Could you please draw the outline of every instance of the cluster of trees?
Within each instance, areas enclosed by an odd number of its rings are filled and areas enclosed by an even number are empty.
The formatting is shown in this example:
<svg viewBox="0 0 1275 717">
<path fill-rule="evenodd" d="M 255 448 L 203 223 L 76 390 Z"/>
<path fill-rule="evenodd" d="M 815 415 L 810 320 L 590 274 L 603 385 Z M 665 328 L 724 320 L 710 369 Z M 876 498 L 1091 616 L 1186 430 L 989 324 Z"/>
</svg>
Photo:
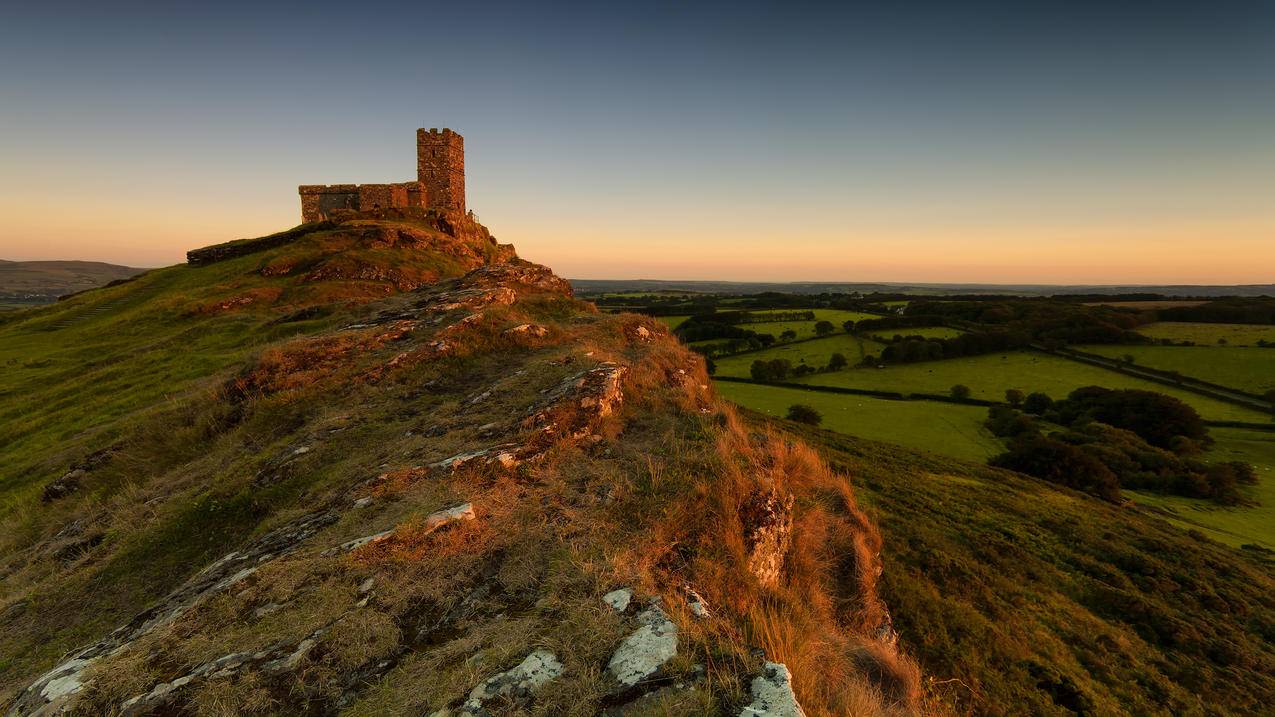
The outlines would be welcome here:
<svg viewBox="0 0 1275 717">
<path fill-rule="evenodd" d="M 778 338 L 769 333 L 760 333 L 744 328 L 741 324 L 781 321 L 810 321 L 815 319 L 815 312 L 807 310 L 778 313 L 772 312 L 761 314 L 743 311 L 723 312 L 691 316 L 673 331 L 683 343 L 720 339 L 727 339 L 720 343 L 694 348 L 705 356 L 721 356 L 766 348 L 780 341 L 792 341 L 797 339 L 797 331 L 789 329 L 782 332 Z M 820 337 L 828 336 L 836 332 L 836 326 L 827 320 L 818 320 L 814 326 L 815 334 Z"/>
<path fill-rule="evenodd" d="M 964 322 L 997 326 L 1008 332 L 1027 335 L 1032 341 L 1061 345 L 1076 343 L 1135 344 L 1149 342 L 1134 330 L 1152 318 L 1144 314 L 1126 311 L 1107 306 L 1092 306 L 1059 300 L 1022 298 L 1014 299 L 954 301 L 949 299 L 944 301 L 926 300 L 913 301 L 908 307 L 907 315 L 936 317 L 945 322 Z"/>
<path fill-rule="evenodd" d="M 1156 311 L 1157 319 L 1164 321 L 1173 321 L 1223 323 L 1275 324 L 1275 298 L 1267 297 L 1244 298 L 1243 297 L 1220 299 L 1196 306 L 1188 306 L 1160 309 Z"/>
<path fill-rule="evenodd" d="M 1011 331 L 972 331 L 950 338 L 927 338 L 919 336 L 898 336 L 883 349 L 880 357 L 865 356 L 863 365 L 875 365 L 879 363 L 907 363 L 963 357 L 1008 351 L 1028 346 L 1032 342 L 1029 335 Z"/>
<path fill-rule="evenodd" d="M 849 365 L 848 359 L 842 353 L 834 352 L 825 366 L 817 368 L 804 363 L 800 363 L 794 366 L 789 359 L 754 360 L 750 367 L 750 375 L 753 380 L 761 382 L 779 382 L 791 377 L 798 377 L 815 373 L 841 370 Z"/>
<path fill-rule="evenodd" d="M 1147 391 L 1085 387 L 1072 392 L 1065 400 L 1055 402 L 1043 393 L 1006 392 L 1007 405 L 991 407 L 986 425 L 994 435 L 1009 439 L 1008 451 L 993 458 L 989 463 L 1094 494 L 1109 501 L 1120 501 L 1120 488 L 1144 489 L 1213 500 L 1230 506 L 1244 502 L 1237 486 L 1257 481 L 1252 466 L 1241 462 L 1205 463 L 1196 457 L 1211 441 L 1201 417 L 1190 406 L 1170 396 Z M 1065 427 L 1061 430 L 1049 430 L 1049 424 Z"/>
</svg>

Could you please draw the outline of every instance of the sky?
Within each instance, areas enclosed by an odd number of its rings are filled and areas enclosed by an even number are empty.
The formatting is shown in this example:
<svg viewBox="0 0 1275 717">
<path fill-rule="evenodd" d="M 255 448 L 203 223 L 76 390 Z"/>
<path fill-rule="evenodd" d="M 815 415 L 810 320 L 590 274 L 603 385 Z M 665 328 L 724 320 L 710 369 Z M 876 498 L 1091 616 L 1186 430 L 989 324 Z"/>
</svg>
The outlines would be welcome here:
<svg viewBox="0 0 1275 717">
<path fill-rule="evenodd" d="M 466 136 L 468 204 L 501 241 L 570 278 L 1134 284 L 1275 283 L 1275 2 L 1043 2 L 697 3 L 365 2 L 71 3 L 51 0 L 5 8 L 0 38 L 0 259 L 92 259 L 145 267 L 178 263 L 189 248 L 277 231 L 299 222 L 298 184 L 414 180 L 416 127 L 450 127 Z"/>
</svg>

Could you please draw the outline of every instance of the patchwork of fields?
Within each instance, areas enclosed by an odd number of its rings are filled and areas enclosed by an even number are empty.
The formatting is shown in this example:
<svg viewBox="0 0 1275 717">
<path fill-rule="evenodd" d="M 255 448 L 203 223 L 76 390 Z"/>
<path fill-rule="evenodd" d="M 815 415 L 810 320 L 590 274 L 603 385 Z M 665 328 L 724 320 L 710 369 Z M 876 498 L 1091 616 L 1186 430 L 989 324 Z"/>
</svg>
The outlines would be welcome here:
<svg viewBox="0 0 1275 717">
<path fill-rule="evenodd" d="M 1027 393 L 1040 391 L 1058 399 L 1083 386 L 1098 385 L 1114 388 L 1131 388 L 1161 392 L 1178 398 L 1193 406 L 1207 419 L 1249 422 L 1270 422 L 1272 417 L 1259 411 L 1202 396 L 1194 393 L 1047 354 L 1023 351 L 890 366 L 883 368 L 854 368 L 836 372 L 815 374 L 793 380 L 806 384 L 908 393 L 946 394 L 953 385 L 961 384 L 969 387 L 973 398 L 1001 401 L 1007 389 L 1017 389 Z M 729 357 L 717 359 L 718 375 L 748 377 L 752 360 L 786 358 L 796 365 L 802 360 L 813 366 L 823 366 L 833 351 L 841 351 L 854 364 L 865 352 L 878 354 L 882 345 L 843 334 L 833 337 Z"/>
<path fill-rule="evenodd" d="M 839 334 L 716 359 L 717 375 L 748 378 L 754 360 L 788 359 L 793 365 L 825 366 L 833 352 L 843 353 L 854 368 L 786 379 L 812 386 L 876 390 L 903 393 L 946 394 L 956 383 L 970 387 L 972 398 L 1001 401 L 1007 389 L 1044 392 L 1057 399 L 1080 387 L 1094 385 L 1155 391 L 1182 399 L 1208 420 L 1271 423 L 1270 414 L 1050 354 L 1022 351 L 876 368 L 856 367 L 865 354 L 879 355 L 885 344 L 870 337 Z M 792 404 L 808 404 L 823 415 L 823 429 L 980 463 L 1004 450 L 1004 445 L 982 426 L 988 411 L 982 407 L 923 400 L 894 400 L 767 385 L 719 381 L 716 386 L 721 395 L 747 408 L 781 418 Z M 1275 326 L 1165 323 L 1144 326 L 1145 335 L 1203 344 L 1196 347 L 1164 346 L 1084 346 L 1083 350 L 1118 359 L 1131 354 L 1137 365 L 1166 370 L 1259 394 L 1275 387 L 1275 350 L 1253 347 L 1258 339 L 1275 340 Z M 1253 505 L 1224 508 L 1208 501 L 1134 491 L 1126 493 L 1179 526 L 1202 531 L 1214 539 L 1233 546 L 1256 544 L 1275 549 L 1275 432 L 1232 428 L 1213 428 L 1214 447 L 1202 457 L 1212 461 L 1242 460 L 1255 466 L 1259 485 L 1242 489 Z M 790 327 L 803 337 L 813 335 L 813 321 L 747 325 L 751 329 L 776 333 Z M 960 333 L 952 328 L 883 330 L 881 339 L 900 334 L 944 338 Z M 685 317 L 661 317 L 671 327 Z M 845 318 L 826 317 L 839 327 Z"/>
</svg>

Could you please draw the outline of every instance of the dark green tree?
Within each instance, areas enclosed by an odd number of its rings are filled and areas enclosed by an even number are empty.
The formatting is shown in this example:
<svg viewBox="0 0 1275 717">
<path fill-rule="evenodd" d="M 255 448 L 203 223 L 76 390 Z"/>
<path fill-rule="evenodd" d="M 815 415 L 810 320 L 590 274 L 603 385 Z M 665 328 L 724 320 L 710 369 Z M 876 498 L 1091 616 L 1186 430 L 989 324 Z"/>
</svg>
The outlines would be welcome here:
<svg viewBox="0 0 1275 717">
<path fill-rule="evenodd" d="M 802 404 L 794 404 L 788 408 L 786 417 L 789 420 L 810 425 L 819 425 L 822 420 L 822 416 L 817 410 L 810 406 Z"/>
</svg>

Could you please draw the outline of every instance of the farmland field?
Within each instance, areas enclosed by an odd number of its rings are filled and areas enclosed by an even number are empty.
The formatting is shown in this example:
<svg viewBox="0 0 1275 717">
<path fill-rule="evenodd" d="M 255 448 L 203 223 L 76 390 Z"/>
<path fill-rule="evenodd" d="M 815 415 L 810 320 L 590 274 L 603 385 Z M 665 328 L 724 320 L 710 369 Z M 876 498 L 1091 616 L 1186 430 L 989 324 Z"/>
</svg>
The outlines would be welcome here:
<svg viewBox="0 0 1275 717">
<path fill-rule="evenodd" d="M 852 366 L 861 361 L 864 353 L 879 354 L 883 346 L 876 342 L 843 333 L 837 333 L 827 338 L 788 344 L 780 344 L 766 350 L 716 358 L 717 370 L 720 375 L 749 377 L 751 364 L 756 360 L 788 359 L 795 366 L 805 363 L 815 367 L 825 366 L 833 352 L 841 352 Z"/>
<path fill-rule="evenodd" d="M 908 336 L 919 336 L 929 339 L 943 339 L 954 338 L 964 333 L 959 329 L 944 327 L 921 327 L 917 328 L 907 328 L 882 330 L 869 334 L 874 338 L 886 341 L 892 339 L 895 335 Z"/>
<path fill-rule="evenodd" d="M 858 396 L 825 393 L 765 385 L 718 382 L 715 389 L 727 399 L 751 409 L 781 418 L 790 406 L 798 403 L 812 406 L 824 416 L 821 427 L 842 433 L 982 463 L 990 456 L 1002 451 L 1003 447 L 982 425 L 988 411 L 982 407 L 926 401 L 897 401 Z"/>
<path fill-rule="evenodd" d="M 807 338 L 815 336 L 814 325 L 821 320 L 826 320 L 832 323 L 838 332 L 842 332 L 842 324 L 848 320 L 858 321 L 866 319 L 882 318 L 877 315 L 853 311 L 833 309 L 812 309 L 816 319 L 808 321 L 788 321 L 764 322 L 740 324 L 740 327 L 762 334 L 767 333 L 778 337 L 786 330 L 794 330 L 799 338 Z M 755 312 L 761 315 L 773 312 Z"/>
<path fill-rule="evenodd" d="M 1174 396 L 1193 406 L 1207 419 L 1270 423 L 1273 417 L 1259 411 L 1229 404 L 1186 391 L 1058 357 L 1034 352 L 1005 353 L 875 368 L 855 368 L 837 372 L 811 375 L 798 380 L 805 383 L 910 393 L 946 393 L 955 384 L 969 386 L 974 398 L 1003 401 L 1005 389 L 1015 388 L 1025 392 L 1042 391 L 1057 399 L 1062 398 L 1076 388 L 1092 385 L 1149 390 Z M 722 375 L 748 377 L 750 364 L 756 359 L 787 358 L 797 364 L 797 358 L 805 357 L 810 365 L 823 366 L 832 351 L 842 351 L 853 365 L 857 356 L 847 352 L 853 345 L 853 336 L 839 335 L 834 337 L 717 360 L 718 372 Z M 866 341 L 868 353 L 879 353 L 879 345 Z"/>
<path fill-rule="evenodd" d="M 1231 324 L 1184 322 L 1157 322 L 1140 327 L 1137 332 L 1153 339 L 1169 339 L 1176 342 L 1190 341 L 1203 345 L 1216 345 L 1220 339 L 1225 339 L 1229 346 L 1254 346 L 1261 339 L 1275 344 L 1275 326 L 1256 324 Z"/>
<path fill-rule="evenodd" d="M 691 317 L 688 315 L 679 315 L 675 316 L 664 316 L 656 317 L 658 321 L 664 323 L 670 330 L 675 329 L 681 324 Z"/>
<path fill-rule="evenodd" d="M 1128 346 L 1102 345 L 1077 347 L 1082 350 L 1117 359 L 1127 355 L 1133 356 L 1137 365 L 1168 371 L 1175 371 L 1185 376 L 1200 379 L 1225 386 L 1259 394 L 1275 389 L 1275 349 L 1250 347 L 1210 346 L 1183 347 L 1177 346 Z"/>
</svg>

